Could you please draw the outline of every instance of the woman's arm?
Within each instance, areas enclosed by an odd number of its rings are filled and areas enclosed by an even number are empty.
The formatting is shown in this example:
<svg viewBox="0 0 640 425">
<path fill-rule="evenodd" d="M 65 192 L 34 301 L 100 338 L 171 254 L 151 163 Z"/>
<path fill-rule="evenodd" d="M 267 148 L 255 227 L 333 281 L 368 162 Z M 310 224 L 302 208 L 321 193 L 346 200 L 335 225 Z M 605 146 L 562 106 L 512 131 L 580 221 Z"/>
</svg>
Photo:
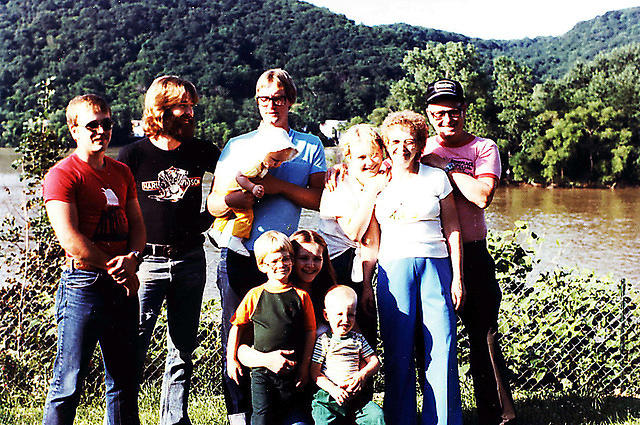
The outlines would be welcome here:
<svg viewBox="0 0 640 425">
<path fill-rule="evenodd" d="M 373 277 L 375 273 L 380 239 L 380 227 L 373 211 L 369 226 L 365 234 L 362 239 L 360 249 L 360 254 L 362 259 L 363 275 L 363 290 L 361 298 L 359 302 L 363 309 L 372 320 L 375 320 L 376 314 L 376 309 L 372 285 Z"/>
<path fill-rule="evenodd" d="M 308 383 L 310 359 L 311 359 L 316 338 L 316 334 L 315 329 L 305 332 L 305 342 L 299 368 L 298 369 L 298 379 L 296 383 L 296 387 L 303 388 Z"/>
<path fill-rule="evenodd" d="M 444 235 L 448 245 L 452 267 L 453 274 L 451 288 L 451 294 L 453 303 L 456 311 L 462 306 L 464 297 L 462 267 L 462 249 L 459 223 L 453 193 L 451 193 L 440 201 L 441 214 L 440 214 Z"/>
</svg>

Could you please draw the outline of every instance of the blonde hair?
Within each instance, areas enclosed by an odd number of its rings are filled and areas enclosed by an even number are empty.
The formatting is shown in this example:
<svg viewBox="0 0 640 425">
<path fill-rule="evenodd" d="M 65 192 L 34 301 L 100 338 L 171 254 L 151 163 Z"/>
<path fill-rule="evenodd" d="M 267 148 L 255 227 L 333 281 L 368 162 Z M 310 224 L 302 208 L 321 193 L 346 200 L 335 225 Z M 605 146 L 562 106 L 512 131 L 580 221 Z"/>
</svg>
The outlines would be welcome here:
<svg viewBox="0 0 640 425">
<path fill-rule="evenodd" d="M 409 110 L 405 110 L 391 113 L 385 118 L 381 128 L 385 144 L 389 143 L 388 133 L 390 128 L 396 126 L 402 127 L 409 131 L 415 142 L 419 152 L 421 152 L 425 145 L 428 134 L 428 130 L 426 120 L 424 116 Z"/>
<path fill-rule="evenodd" d="M 67 124 L 70 129 L 77 125 L 78 110 L 81 106 L 89 109 L 93 112 L 100 112 L 111 115 L 111 109 L 105 99 L 98 95 L 94 94 L 86 94 L 77 96 L 70 100 L 66 109 L 66 118 Z"/>
<path fill-rule="evenodd" d="M 264 87 L 275 82 L 277 86 L 282 88 L 285 92 L 285 97 L 291 104 L 295 103 L 297 96 L 297 90 L 292 78 L 288 72 L 279 68 L 271 69 L 264 72 L 258 79 L 256 85 L 256 97 L 259 90 Z"/>
<path fill-rule="evenodd" d="M 259 237 L 256 240 L 254 244 L 254 252 L 256 257 L 256 261 L 258 265 L 262 264 L 265 257 L 270 253 L 283 252 L 287 252 L 292 258 L 294 255 L 294 251 L 290 240 L 286 235 L 277 231 L 271 230 L 264 233 Z"/>
<path fill-rule="evenodd" d="M 357 305 L 357 295 L 355 291 L 351 287 L 344 285 L 335 285 L 330 288 L 325 296 L 325 308 L 332 304 L 334 304 L 342 301 L 350 305 Z"/>
<path fill-rule="evenodd" d="M 382 137 L 375 127 L 367 124 L 358 124 L 349 128 L 340 139 L 339 146 L 344 157 L 350 159 L 351 157 L 351 146 L 358 143 L 367 143 L 381 152 L 382 158 L 386 157 L 386 148 Z"/>
<path fill-rule="evenodd" d="M 163 120 L 165 111 L 171 106 L 184 102 L 191 102 L 197 105 L 199 98 L 195 86 L 190 82 L 177 76 L 171 75 L 159 76 L 154 80 L 148 89 L 145 96 L 144 109 L 142 120 L 143 130 L 147 136 L 154 137 L 164 134 L 164 129 Z"/>
</svg>

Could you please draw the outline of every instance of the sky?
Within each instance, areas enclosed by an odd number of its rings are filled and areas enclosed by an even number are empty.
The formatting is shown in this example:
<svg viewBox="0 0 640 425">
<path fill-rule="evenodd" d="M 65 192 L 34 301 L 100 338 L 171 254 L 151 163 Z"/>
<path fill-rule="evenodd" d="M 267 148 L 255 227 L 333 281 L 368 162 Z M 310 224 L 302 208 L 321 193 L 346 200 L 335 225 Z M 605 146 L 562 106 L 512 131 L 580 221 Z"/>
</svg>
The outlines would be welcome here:
<svg viewBox="0 0 640 425">
<path fill-rule="evenodd" d="M 539 0 L 535 1 L 511 0 L 304 0 L 309 3 L 327 8 L 334 12 L 343 14 L 356 22 L 368 25 L 403 23 L 448 31 L 485 39 L 516 39 L 540 36 L 555 36 L 564 34 L 580 21 L 589 20 L 608 11 L 640 6 L 640 0 Z"/>
</svg>

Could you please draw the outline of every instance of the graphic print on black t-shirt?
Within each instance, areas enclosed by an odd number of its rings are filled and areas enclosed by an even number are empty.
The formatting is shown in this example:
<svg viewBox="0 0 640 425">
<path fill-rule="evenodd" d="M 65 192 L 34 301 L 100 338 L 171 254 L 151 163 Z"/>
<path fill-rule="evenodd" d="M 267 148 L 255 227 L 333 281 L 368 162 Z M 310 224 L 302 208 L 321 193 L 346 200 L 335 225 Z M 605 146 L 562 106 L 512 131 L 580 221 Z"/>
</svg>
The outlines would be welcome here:
<svg viewBox="0 0 640 425">
<path fill-rule="evenodd" d="M 138 198 L 147 232 L 147 242 L 152 244 L 181 245 L 197 243 L 201 238 L 201 233 L 209 227 L 212 217 L 208 212 L 202 212 L 202 188 L 204 184 L 203 176 L 208 172 L 213 173 L 219 156 L 219 151 L 215 145 L 195 139 L 188 143 L 182 143 L 177 149 L 167 150 L 159 148 L 146 138 L 123 147 L 118 155 L 118 159 L 129 166 L 136 182 Z"/>
<path fill-rule="evenodd" d="M 120 241 L 127 240 L 127 234 L 125 231 L 127 228 L 127 224 L 124 210 L 120 205 L 118 198 L 111 188 L 101 188 L 102 192 L 106 199 L 105 209 L 102 213 L 94 234 L 91 239 L 94 241 Z"/>
<path fill-rule="evenodd" d="M 158 177 L 156 181 L 145 181 L 140 184 L 143 191 L 157 191 L 157 194 L 149 195 L 149 198 L 161 201 L 177 202 L 183 198 L 187 190 L 193 186 L 198 188 L 201 184 L 201 177 L 188 177 L 188 170 L 173 167 L 163 170 L 158 173 Z"/>
</svg>

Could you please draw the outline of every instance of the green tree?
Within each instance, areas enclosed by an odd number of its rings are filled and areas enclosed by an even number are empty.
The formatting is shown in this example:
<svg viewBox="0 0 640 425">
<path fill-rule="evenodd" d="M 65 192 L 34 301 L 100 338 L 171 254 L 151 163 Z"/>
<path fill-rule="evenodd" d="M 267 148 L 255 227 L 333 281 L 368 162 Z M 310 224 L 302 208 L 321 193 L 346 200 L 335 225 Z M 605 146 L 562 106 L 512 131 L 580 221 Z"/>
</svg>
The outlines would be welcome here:
<svg viewBox="0 0 640 425">
<path fill-rule="evenodd" d="M 442 78 L 448 78 L 460 81 L 465 91 L 465 96 L 469 104 L 466 126 L 469 131 L 479 134 L 489 134 L 492 127 L 489 116 L 490 102 L 488 90 L 489 82 L 483 70 L 485 66 L 483 58 L 479 56 L 474 45 L 459 42 L 437 43 L 429 41 L 425 49 L 414 48 L 405 55 L 402 65 L 407 74 L 403 79 L 391 84 L 391 94 L 387 104 L 393 109 L 410 109 L 424 114 L 426 110 L 426 95 L 428 84 Z"/>
<path fill-rule="evenodd" d="M 496 141 L 502 154 L 503 170 L 508 170 L 508 176 L 512 175 L 510 168 L 513 163 L 513 155 L 522 150 L 522 136 L 529 128 L 532 117 L 531 100 L 533 86 L 531 70 L 519 64 L 513 59 L 502 56 L 495 59 L 493 63 L 494 67 L 493 73 L 494 89 L 492 93 L 495 104 L 499 111 L 497 115 L 499 132 Z"/>
<path fill-rule="evenodd" d="M 631 154 L 637 151 L 631 146 L 632 132 L 626 127 L 623 112 L 599 101 L 592 101 L 583 106 L 579 106 L 552 123 L 552 127 L 546 131 L 541 140 L 546 148 L 541 163 L 543 167 L 541 174 L 548 183 L 591 182 L 608 185 L 618 182 L 624 171 L 630 164 Z"/>
</svg>

